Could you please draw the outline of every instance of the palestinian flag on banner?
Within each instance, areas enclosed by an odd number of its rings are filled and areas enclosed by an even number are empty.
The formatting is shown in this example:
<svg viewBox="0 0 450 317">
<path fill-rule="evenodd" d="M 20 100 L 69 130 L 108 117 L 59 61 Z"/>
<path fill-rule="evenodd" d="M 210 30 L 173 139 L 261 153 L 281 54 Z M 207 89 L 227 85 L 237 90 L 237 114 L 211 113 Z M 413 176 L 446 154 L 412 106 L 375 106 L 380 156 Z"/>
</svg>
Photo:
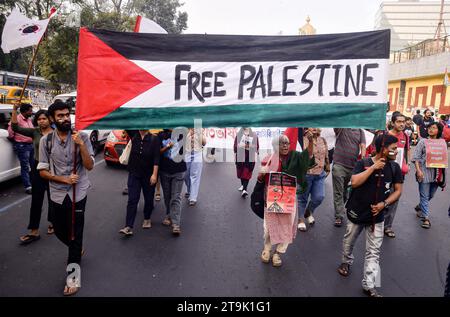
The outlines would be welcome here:
<svg viewBox="0 0 450 317">
<path fill-rule="evenodd" d="M 356 33 L 301 36 L 182 35 L 138 33 L 127 33 L 81 28 L 79 41 L 76 128 L 129 129 L 165 128 L 184 126 L 192 127 L 195 119 L 202 119 L 203 126 L 225 127 L 236 126 L 270 127 L 283 126 L 331 127 L 353 127 L 381 129 L 385 126 L 385 112 L 387 100 L 388 69 L 390 30 Z"/>
</svg>

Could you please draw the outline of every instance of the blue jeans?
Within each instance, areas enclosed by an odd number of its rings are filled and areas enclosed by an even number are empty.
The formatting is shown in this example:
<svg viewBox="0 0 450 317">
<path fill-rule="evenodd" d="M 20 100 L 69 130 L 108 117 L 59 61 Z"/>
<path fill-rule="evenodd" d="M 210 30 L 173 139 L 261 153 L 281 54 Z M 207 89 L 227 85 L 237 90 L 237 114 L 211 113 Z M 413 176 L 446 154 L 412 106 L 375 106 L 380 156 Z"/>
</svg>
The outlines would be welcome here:
<svg viewBox="0 0 450 317">
<path fill-rule="evenodd" d="M 312 214 L 317 207 L 321 204 L 324 198 L 325 194 L 325 186 L 326 172 L 322 171 L 321 175 L 314 175 L 308 174 L 306 175 L 307 187 L 306 191 L 302 194 L 299 195 L 298 202 L 298 206 L 299 218 L 304 218 L 305 211 L 308 204 L 308 208 Z M 308 199 L 310 196 L 309 205 L 308 203 Z"/>
<path fill-rule="evenodd" d="M 15 142 L 13 147 L 16 154 L 20 162 L 21 170 L 21 176 L 22 182 L 25 188 L 28 188 L 32 186 L 31 184 L 30 175 L 31 167 L 34 163 L 34 153 L 33 144 L 27 143 Z"/>
<path fill-rule="evenodd" d="M 189 201 L 197 201 L 198 194 L 200 186 L 203 162 L 202 152 L 196 152 L 193 154 L 188 154 L 185 159 L 186 163 L 187 169 L 185 176 L 185 181 L 187 188 L 187 192 L 189 195 Z"/>
<path fill-rule="evenodd" d="M 419 185 L 420 202 L 419 205 L 421 209 L 423 218 L 428 218 L 430 213 L 429 208 L 429 203 L 434 196 L 438 188 L 438 186 L 436 182 L 432 183 L 426 183 L 420 182 Z"/>
</svg>

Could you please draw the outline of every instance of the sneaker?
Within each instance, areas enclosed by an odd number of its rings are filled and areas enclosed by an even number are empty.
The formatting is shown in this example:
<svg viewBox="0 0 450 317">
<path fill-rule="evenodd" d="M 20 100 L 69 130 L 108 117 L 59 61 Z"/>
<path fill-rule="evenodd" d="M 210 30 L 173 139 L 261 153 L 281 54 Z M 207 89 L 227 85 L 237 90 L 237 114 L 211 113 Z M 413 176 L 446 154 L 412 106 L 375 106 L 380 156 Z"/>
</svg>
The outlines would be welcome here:
<svg viewBox="0 0 450 317">
<path fill-rule="evenodd" d="M 128 187 L 125 187 L 122 192 L 123 195 L 128 195 Z"/>
<path fill-rule="evenodd" d="M 244 199 L 247 198 L 248 194 L 249 193 L 245 190 L 243 190 L 241 195 L 243 199 L 244 197 Z"/>
<path fill-rule="evenodd" d="M 305 219 L 307 220 L 307 221 L 309 225 L 312 225 L 310 226 L 314 225 L 315 221 L 314 217 L 311 215 Z"/>
<path fill-rule="evenodd" d="M 147 219 L 143 221 L 142 227 L 143 229 L 147 229 L 151 228 L 151 220 L 149 219 Z"/>
<path fill-rule="evenodd" d="M 157 202 L 161 200 L 161 195 L 160 194 L 156 194 L 155 197 L 155 201 L 157 201 Z"/>
<path fill-rule="evenodd" d="M 280 267 L 282 265 L 282 261 L 279 253 L 277 252 L 275 252 L 272 257 L 272 265 L 275 267 Z"/>
<path fill-rule="evenodd" d="M 32 187 L 27 187 L 25 190 L 26 193 L 28 194 L 32 194 Z"/>
<path fill-rule="evenodd" d="M 176 236 L 179 236 L 181 232 L 180 226 L 178 225 L 174 225 L 176 224 L 172 225 L 172 234 Z"/>
<path fill-rule="evenodd" d="M 133 233 L 130 227 L 126 227 L 122 229 L 118 232 L 124 234 L 126 236 L 132 236 L 133 234 Z"/>
<path fill-rule="evenodd" d="M 271 258 L 270 251 L 263 250 L 262 254 L 261 255 L 261 261 L 264 263 L 269 263 L 270 261 L 270 256 Z"/>
<path fill-rule="evenodd" d="M 243 191 L 243 185 L 241 185 L 238 189 L 238 191 Z"/>
<path fill-rule="evenodd" d="M 303 222 L 299 222 L 297 227 L 299 231 L 305 232 L 307 231 L 306 224 Z"/>
<path fill-rule="evenodd" d="M 170 226 L 172 223 L 171 218 L 168 216 L 166 216 L 162 222 L 162 224 L 166 226 Z"/>
<path fill-rule="evenodd" d="M 197 201 L 191 200 L 189 202 L 189 206 L 195 206 L 196 202 Z"/>
<path fill-rule="evenodd" d="M 363 289 L 364 294 L 365 294 L 370 297 L 383 297 L 375 288 L 371 288 L 369 289 Z"/>
</svg>

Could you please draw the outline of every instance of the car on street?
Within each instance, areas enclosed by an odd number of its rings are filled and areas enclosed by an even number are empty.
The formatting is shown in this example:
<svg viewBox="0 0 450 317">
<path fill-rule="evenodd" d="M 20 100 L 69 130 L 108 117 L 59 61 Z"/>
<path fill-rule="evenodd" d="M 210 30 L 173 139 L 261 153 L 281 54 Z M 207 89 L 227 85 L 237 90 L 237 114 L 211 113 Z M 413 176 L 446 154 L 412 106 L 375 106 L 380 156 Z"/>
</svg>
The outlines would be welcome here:
<svg viewBox="0 0 450 317">
<path fill-rule="evenodd" d="M 18 159 L 14 152 L 12 142 L 8 140 L 8 133 L 7 129 L 11 116 L 12 106 L 8 104 L 0 104 L 0 151 L 1 155 L 0 164 L 0 182 L 6 181 L 13 178 L 20 176 L 20 164 Z"/>
<path fill-rule="evenodd" d="M 106 164 L 110 166 L 120 164 L 119 158 L 126 146 L 130 139 L 124 130 L 114 130 L 110 132 L 110 133 L 106 141 L 104 149 L 104 157 Z"/>
</svg>

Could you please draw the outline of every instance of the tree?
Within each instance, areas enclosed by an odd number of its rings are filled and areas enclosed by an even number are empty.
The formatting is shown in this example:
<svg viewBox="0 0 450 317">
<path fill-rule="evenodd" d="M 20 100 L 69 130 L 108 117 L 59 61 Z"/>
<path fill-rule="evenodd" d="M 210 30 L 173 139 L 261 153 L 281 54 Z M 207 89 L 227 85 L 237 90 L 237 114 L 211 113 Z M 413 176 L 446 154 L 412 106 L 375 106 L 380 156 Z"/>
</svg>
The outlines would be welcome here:
<svg viewBox="0 0 450 317">
<path fill-rule="evenodd" d="M 58 89 L 62 83 L 75 86 L 76 82 L 77 68 L 78 38 L 78 27 L 82 26 L 117 31 L 132 31 L 138 14 L 148 17 L 158 23 L 170 33 L 180 33 L 187 28 L 187 12 L 178 12 L 182 4 L 177 0 L 0 0 L 0 26 L 2 30 L 7 16 L 15 5 L 29 18 L 46 19 L 51 7 L 59 8 L 58 15 L 50 22 L 46 40 L 41 43 L 36 61 L 37 75 L 45 77 Z M 0 69 L 25 73 L 32 56 L 32 48 L 26 48 L 13 51 L 8 54 L 0 53 Z M 80 13 L 80 26 L 68 25 L 69 16 L 74 10 Z"/>
<path fill-rule="evenodd" d="M 178 34 L 187 28 L 187 22 L 188 16 L 186 12 L 178 12 L 182 5 L 179 0 L 93 0 L 93 10 L 92 14 L 101 20 L 105 17 L 105 13 L 109 13 L 110 16 L 106 15 L 106 17 L 114 17 L 120 21 L 121 18 L 124 19 L 131 17 L 135 21 L 135 15 L 142 15 L 153 20 L 167 30 L 168 33 L 173 33 Z M 120 22 L 119 26 L 124 26 Z"/>
<path fill-rule="evenodd" d="M 155 21 L 169 33 L 173 33 L 178 34 L 187 28 L 187 22 L 188 16 L 186 12 L 179 12 L 178 9 L 183 5 L 177 0 L 138 0 L 135 5 L 137 12 L 142 12 L 144 16 Z"/>
<path fill-rule="evenodd" d="M 59 12 L 56 18 L 52 19 L 47 34 L 47 38 L 41 43 L 35 63 L 38 76 L 42 76 L 49 80 L 56 88 L 59 88 L 59 83 L 69 83 L 74 85 L 76 81 L 76 57 L 77 51 L 78 29 L 65 26 L 65 20 L 71 7 L 77 4 L 83 4 L 83 0 L 67 0 L 63 1 L 59 0 L 5 0 L 0 3 L 0 26 L 2 30 L 6 17 L 15 6 L 24 14 L 30 18 L 39 19 L 46 19 L 52 7 L 58 8 Z M 26 73 L 32 57 L 33 48 L 29 47 L 12 51 L 8 54 L 0 53 L 0 69 L 22 73 Z"/>
</svg>

